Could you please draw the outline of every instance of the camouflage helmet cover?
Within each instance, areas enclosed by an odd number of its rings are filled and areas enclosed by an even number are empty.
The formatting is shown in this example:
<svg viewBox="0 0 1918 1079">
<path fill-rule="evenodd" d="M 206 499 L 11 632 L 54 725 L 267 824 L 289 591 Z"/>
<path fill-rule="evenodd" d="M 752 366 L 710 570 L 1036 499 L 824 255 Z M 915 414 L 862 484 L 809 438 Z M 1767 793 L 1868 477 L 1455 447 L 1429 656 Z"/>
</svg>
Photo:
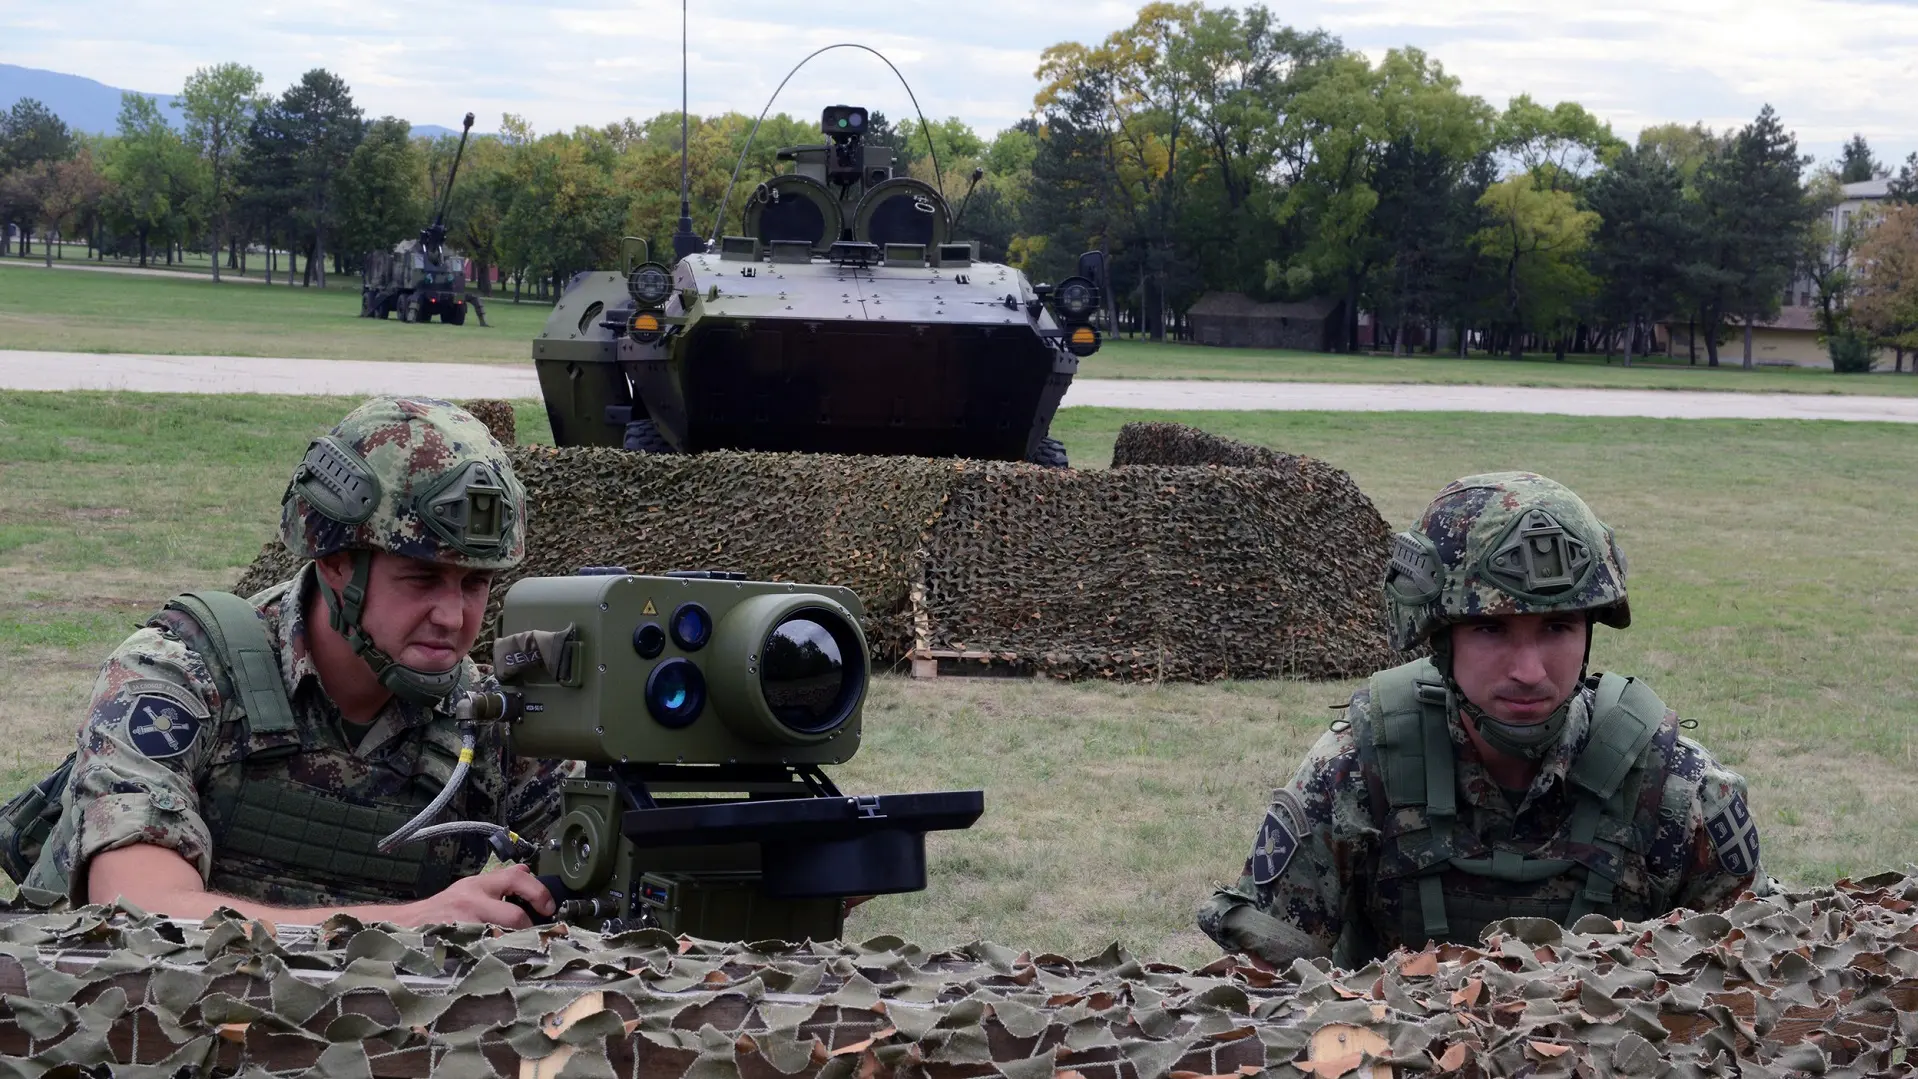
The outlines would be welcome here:
<svg viewBox="0 0 1918 1079">
<path fill-rule="evenodd" d="M 281 540 L 291 552 L 312 560 L 340 550 L 379 549 L 417 559 L 492 571 L 516 566 L 524 556 L 526 533 L 525 495 L 504 450 L 478 418 L 448 401 L 421 397 L 383 397 L 369 400 L 350 413 L 327 435 L 313 441 L 283 494 Z"/>
<path fill-rule="evenodd" d="M 1394 647 L 1406 651 L 1425 641 L 1436 628 L 1476 617 L 1534 613 L 1589 611 L 1594 619 L 1622 629 L 1631 623 L 1626 591 L 1626 564 L 1611 531 L 1574 492 L 1550 479 L 1524 471 L 1467 476 L 1446 486 L 1429 505 L 1415 529 L 1395 535 L 1384 586 Z"/>
</svg>

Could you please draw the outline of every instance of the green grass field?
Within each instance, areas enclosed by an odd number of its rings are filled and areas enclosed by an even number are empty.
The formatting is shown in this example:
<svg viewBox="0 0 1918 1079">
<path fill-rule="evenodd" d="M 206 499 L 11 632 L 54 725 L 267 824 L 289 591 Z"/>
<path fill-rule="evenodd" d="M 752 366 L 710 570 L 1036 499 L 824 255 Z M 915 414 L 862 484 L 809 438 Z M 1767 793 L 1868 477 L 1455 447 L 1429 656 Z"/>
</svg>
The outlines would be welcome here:
<svg viewBox="0 0 1918 1079">
<path fill-rule="evenodd" d="M 0 267 L 0 348 L 40 350 L 490 363 L 530 364 L 531 344 L 551 309 L 537 304 L 514 305 L 508 295 L 485 303 L 490 328 L 470 317 L 464 326 L 401 324 L 396 317 L 384 321 L 358 318 L 360 299 L 357 275 L 326 290 L 250 283 L 214 283 L 197 275 L 160 276 L 102 271 L 47 269 L 32 264 Z"/>
<path fill-rule="evenodd" d="M 1321 457 L 1350 471 L 1391 522 L 1406 524 L 1444 481 L 1477 470 L 1529 466 L 1575 486 L 1619 532 L 1631 558 L 1634 628 L 1600 633 L 1594 664 L 1644 677 L 1700 727 L 1697 736 L 1750 778 L 1771 872 L 1805 882 L 1903 865 L 1918 848 L 1918 729 L 1910 714 L 1918 695 L 1918 575 L 1910 571 L 1918 514 L 1908 429 L 1882 424 L 1636 420 L 1398 414 L 1246 413 L 1168 416 L 1231 436 Z M 934 837 L 932 890 L 874 901 L 853 917 L 851 935 L 894 932 L 935 945 L 980 937 L 1073 954 L 1120 939 L 1145 956 L 1192 962 L 1208 952 L 1189 915 L 1212 881 L 1235 877 L 1270 787 L 1285 780 L 1350 684 L 1245 681 L 1202 686 L 1067 684 L 1033 680 L 879 678 L 871 696 L 864 753 L 836 773 L 844 788 L 869 792 L 983 786 L 989 813 L 972 832 Z M 68 751 L 99 660 L 143 615 L 176 590 L 227 586 L 273 531 L 287 471 L 307 441 L 353 404 L 342 399 L 0 393 L 0 730 L 0 794 L 20 789 Z M 1078 462 L 1105 461 L 1126 412 L 1068 409 L 1055 427 Z M 524 402 L 520 430 L 543 431 L 539 409 Z"/>
<path fill-rule="evenodd" d="M 534 339 L 551 309 L 536 303 L 514 305 L 506 294 L 486 303 L 491 328 L 402 325 L 358 319 L 358 279 L 336 280 L 329 290 L 241 283 L 214 285 L 199 272 L 153 275 L 40 268 L 33 260 L 0 259 L 0 348 L 70 351 L 528 364 Z M 1573 356 L 1562 364 L 1542 355 L 1515 362 L 1505 358 L 1351 356 L 1272 350 L 1245 350 L 1113 340 L 1082 364 L 1081 377 L 1143 379 L 1186 378 L 1334 382 L 1462 384 L 1894 395 L 1918 395 L 1918 377 L 1881 372 L 1842 376 L 1820 371 L 1774 368 L 1745 372 L 1734 365 L 1717 369 L 1642 363 L 1629 369 L 1589 356 Z"/>
</svg>

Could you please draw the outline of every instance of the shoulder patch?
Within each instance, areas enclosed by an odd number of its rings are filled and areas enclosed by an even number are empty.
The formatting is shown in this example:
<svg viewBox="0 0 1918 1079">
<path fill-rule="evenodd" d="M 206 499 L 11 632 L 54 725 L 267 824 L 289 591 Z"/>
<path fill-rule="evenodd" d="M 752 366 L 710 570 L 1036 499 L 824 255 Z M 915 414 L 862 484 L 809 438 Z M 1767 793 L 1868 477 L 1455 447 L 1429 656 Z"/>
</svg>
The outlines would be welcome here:
<svg viewBox="0 0 1918 1079">
<path fill-rule="evenodd" d="M 1734 792 L 1729 804 L 1705 822 L 1719 863 L 1726 872 L 1740 876 L 1755 873 L 1759 865 L 1760 841 L 1757 829 L 1742 795 Z"/>
<path fill-rule="evenodd" d="M 134 698 L 129 710 L 127 722 L 129 739 L 138 750 L 150 759 L 160 760 L 179 756 L 192 747 L 200 728 L 200 717 L 182 708 L 172 695 L 148 693 Z"/>
<path fill-rule="evenodd" d="M 1250 874 L 1258 885 L 1268 885 L 1282 875 L 1299 848 L 1299 840 L 1287 819 L 1287 809 L 1279 803 L 1269 808 L 1261 825 L 1249 863 Z"/>
</svg>

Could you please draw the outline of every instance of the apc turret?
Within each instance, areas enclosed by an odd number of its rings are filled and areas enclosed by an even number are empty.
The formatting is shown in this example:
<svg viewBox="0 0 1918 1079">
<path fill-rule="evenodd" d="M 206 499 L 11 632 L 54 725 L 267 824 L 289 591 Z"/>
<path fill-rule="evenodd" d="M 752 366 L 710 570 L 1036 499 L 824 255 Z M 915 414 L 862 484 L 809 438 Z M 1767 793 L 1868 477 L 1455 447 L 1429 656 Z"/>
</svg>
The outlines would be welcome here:
<svg viewBox="0 0 1918 1079">
<path fill-rule="evenodd" d="M 643 243 L 629 239 L 626 266 L 576 275 L 534 344 L 533 355 L 557 444 L 602 445 L 658 454 L 722 449 L 964 457 L 1066 466 L 1064 448 L 1048 429 L 1081 359 L 1097 350 L 1101 334 L 1092 324 L 1105 280 L 1103 255 L 1092 251 L 1080 258 L 1078 274 L 1053 287 L 1032 285 L 1015 267 L 979 260 L 977 245 L 954 238 L 955 220 L 941 191 L 923 180 L 895 174 L 891 148 L 866 142 L 870 118 L 865 108 L 835 104 L 822 113 L 823 144 L 781 148 L 777 156 L 793 168 L 759 184 L 747 200 L 738 231 L 668 266 L 646 258 Z"/>
</svg>

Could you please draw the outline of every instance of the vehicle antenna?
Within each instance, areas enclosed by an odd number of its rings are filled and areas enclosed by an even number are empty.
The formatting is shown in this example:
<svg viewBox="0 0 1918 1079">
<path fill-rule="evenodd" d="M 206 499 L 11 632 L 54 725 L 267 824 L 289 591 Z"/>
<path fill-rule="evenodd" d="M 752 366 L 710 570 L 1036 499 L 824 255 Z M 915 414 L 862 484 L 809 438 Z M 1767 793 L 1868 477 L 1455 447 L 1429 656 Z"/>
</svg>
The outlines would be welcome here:
<svg viewBox="0 0 1918 1079">
<path fill-rule="evenodd" d="M 689 195 L 688 136 L 688 99 L 687 0 L 682 0 L 682 148 L 681 205 L 677 229 L 673 237 L 673 245 L 676 261 L 701 250 L 705 247 L 694 230 L 690 212 Z"/>
<path fill-rule="evenodd" d="M 963 218 L 974 190 L 985 174 L 984 168 L 976 166 L 971 174 L 967 190 L 958 213 L 954 216 L 950 227 L 956 231 L 959 223 Z"/>
</svg>

